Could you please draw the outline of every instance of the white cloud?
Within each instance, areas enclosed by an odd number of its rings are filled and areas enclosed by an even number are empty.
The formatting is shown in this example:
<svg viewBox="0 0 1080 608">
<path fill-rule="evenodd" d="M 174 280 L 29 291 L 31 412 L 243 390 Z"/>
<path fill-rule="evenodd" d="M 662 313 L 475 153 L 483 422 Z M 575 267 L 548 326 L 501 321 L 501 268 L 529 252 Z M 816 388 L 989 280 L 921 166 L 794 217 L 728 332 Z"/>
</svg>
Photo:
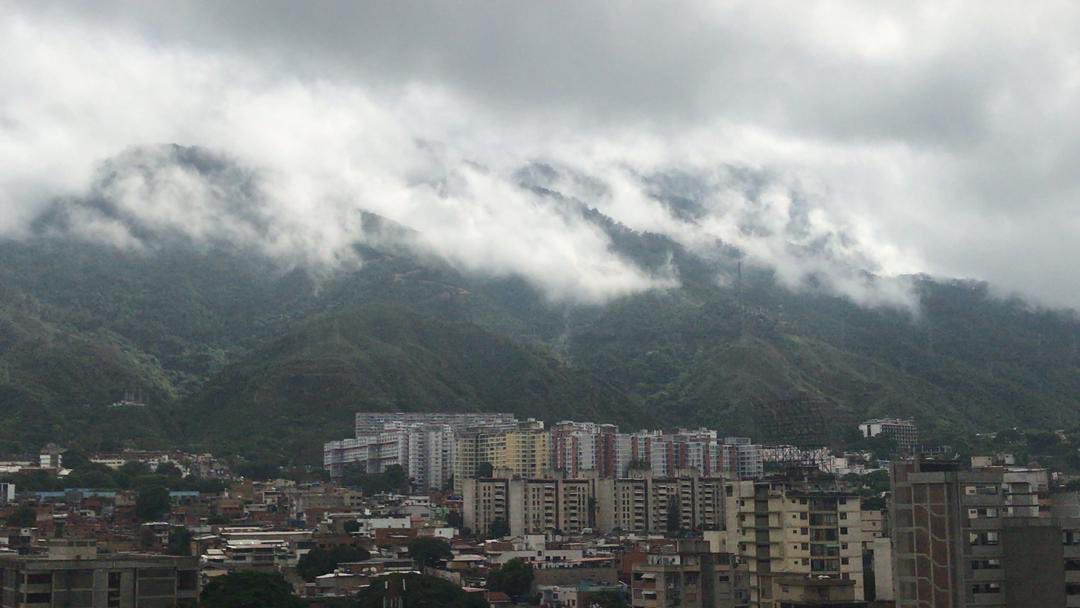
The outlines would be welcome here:
<svg viewBox="0 0 1080 608">
<path fill-rule="evenodd" d="M 147 227 L 182 231 L 195 239 L 227 239 L 263 247 L 270 254 L 303 263 L 344 264 L 360 228 L 359 209 L 368 209 L 419 230 L 420 246 L 471 272 L 522 275 L 554 299 L 594 302 L 678 282 L 667 270 L 654 276 L 610 251 L 608 238 L 589 222 L 514 185 L 514 171 L 535 158 L 592 177 L 593 182 L 562 181 L 558 187 L 631 227 L 669 235 L 690 248 L 707 248 L 718 238 L 736 245 L 794 289 L 816 281 L 863 304 L 910 304 L 902 282 L 866 280 L 866 268 L 887 275 L 917 271 L 987 278 L 1044 302 L 1077 306 L 1080 280 L 1071 269 L 1080 181 L 1073 168 L 1080 157 L 1080 39 L 1076 7 L 1063 2 L 1027 7 L 930 3 L 888 7 L 842 3 L 686 5 L 677 11 L 662 5 L 534 5 L 325 4 L 297 16 L 295 3 L 187 3 L 164 10 L 141 3 L 8 3 L 0 16 L 0 86 L 0 234 L 20 234 L 51 197 L 79 195 L 94 187 L 100 162 L 134 146 L 173 142 L 219 151 L 251 170 L 264 197 L 237 210 L 221 203 L 238 197 L 227 179 L 215 182 L 174 167 L 126 175 L 100 191 Z M 697 217 L 675 213 L 643 188 L 641 177 L 681 171 L 699 182 Z M 138 247 L 128 227 L 82 209 L 74 227 L 81 235 Z"/>
</svg>

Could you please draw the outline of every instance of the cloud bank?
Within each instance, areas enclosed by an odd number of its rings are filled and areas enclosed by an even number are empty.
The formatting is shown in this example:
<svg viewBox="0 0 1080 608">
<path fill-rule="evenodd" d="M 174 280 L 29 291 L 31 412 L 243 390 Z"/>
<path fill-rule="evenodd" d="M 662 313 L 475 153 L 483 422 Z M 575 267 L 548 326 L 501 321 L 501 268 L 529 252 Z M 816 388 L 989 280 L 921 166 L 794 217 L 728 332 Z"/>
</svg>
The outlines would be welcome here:
<svg viewBox="0 0 1080 608">
<path fill-rule="evenodd" d="M 470 272 L 523 276 L 554 300 L 596 303 L 627 294 L 679 284 L 672 270 L 646 271 L 615 253 L 602 229 L 521 184 L 521 168 L 536 162 L 562 168 L 548 185 L 637 230 L 661 233 L 702 251 L 720 241 L 737 247 L 794 289 L 813 281 L 864 304 L 911 305 L 901 282 L 866 278 L 918 271 L 985 278 L 1045 303 L 1077 307 L 1080 278 L 1070 267 L 1080 221 L 1078 155 L 1080 49 L 1075 6 L 1051 3 L 1030 7 L 931 3 L 885 8 L 854 4 L 607 5 L 535 5 L 447 3 L 187 3 L 163 9 L 139 2 L 61 4 L 7 2 L 0 16 L 0 87 L 0 234 L 24 238 L 56 197 L 97 197 L 108 205 L 68 210 L 69 231 L 129 248 L 143 246 L 138 230 L 176 230 L 196 239 L 246 243 L 299 263 L 344 265 L 361 230 L 363 209 L 415 228 L 419 246 Z M 185 168 L 155 143 L 196 145 L 228 159 L 234 168 L 219 175 Z"/>
</svg>

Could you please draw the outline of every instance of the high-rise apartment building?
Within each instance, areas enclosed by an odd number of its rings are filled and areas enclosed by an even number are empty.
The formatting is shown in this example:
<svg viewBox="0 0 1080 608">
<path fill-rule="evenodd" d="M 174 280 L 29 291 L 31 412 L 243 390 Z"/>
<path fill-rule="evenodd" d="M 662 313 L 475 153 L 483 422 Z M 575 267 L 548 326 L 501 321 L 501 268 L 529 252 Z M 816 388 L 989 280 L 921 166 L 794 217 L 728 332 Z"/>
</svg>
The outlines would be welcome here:
<svg viewBox="0 0 1080 608">
<path fill-rule="evenodd" d="M 754 608 L 778 608 L 781 604 L 781 578 L 788 575 L 818 577 L 853 582 L 856 598 L 863 599 L 862 528 L 860 518 L 860 501 L 857 495 L 815 483 L 777 478 L 754 481 L 736 481 L 725 484 L 727 544 L 748 567 L 751 604 Z"/>
<path fill-rule="evenodd" d="M 496 520 L 501 519 L 507 524 L 510 534 L 515 536 L 551 533 L 557 531 L 569 534 L 578 534 L 594 526 L 596 517 L 595 479 L 550 478 L 496 478 L 466 479 L 463 484 L 463 522 L 466 527 L 486 534 Z"/>
<path fill-rule="evenodd" d="M 1068 572 L 1080 572 L 1080 563 L 1070 561 L 1074 520 L 1041 512 L 1039 496 L 1048 490 L 1046 470 L 993 467 L 964 469 L 957 462 L 914 459 L 894 462 L 891 467 L 893 491 L 890 519 L 892 533 L 895 598 L 897 607 L 963 608 L 970 606 L 1007 606 L 1011 608 L 1080 605 L 1080 574 L 1074 577 Z M 1067 582 L 1067 576 L 1078 583 Z"/>
<path fill-rule="evenodd" d="M 362 466 L 367 473 L 378 473 L 393 465 L 401 466 L 417 486 L 424 488 L 443 488 L 456 473 L 456 433 L 466 433 L 470 425 L 482 425 L 486 433 L 495 433 L 511 428 L 517 424 L 512 415 L 500 413 L 479 413 L 457 414 L 391 412 L 364 413 L 356 414 L 356 437 L 324 444 L 324 467 L 328 469 L 332 477 L 340 477 L 348 465 Z"/>
<path fill-rule="evenodd" d="M 50 606 L 77 606 L 89 608 L 132 607 L 160 608 L 189 606 L 193 608 L 197 605 L 200 583 L 198 558 L 124 553 L 98 555 L 94 540 L 70 539 L 49 540 L 47 555 L 19 556 L 9 555 L 0 557 L 0 608 L 14 608 Z"/>
<path fill-rule="evenodd" d="M 631 583 L 631 605 L 635 608 L 657 608 L 676 607 L 699 608 L 734 608 L 747 605 L 747 593 L 745 572 L 737 568 L 732 554 L 711 552 L 708 542 L 697 540 L 677 541 L 676 546 L 666 545 L 649 551 L 644 562 L 634 564 Z"/>
<path fill-rule="evenodd" d="M 602 477 L 615 477 L 617 473 L 616 439 L 618 435 L 616 425 L 565 421 L 554 425 L 550 432 L 551 458 L 551 470 L 555 472 L 564 472 L 572 478 L 587 473 L 594 473 Z"/>
<path fill-rule="evenodd" d="M 476 412 L 468 413 L 434 413 L 412 412 L 360 412 L 355 415 L 355 436 L 360 436 L 381 431 L 388 426 L 416 424 L 447 425 L 456 431 L 471 427 L 484 427 L 495 430 L 512 428 L 517 422 L 513 414 L 505 413 Z"/>
<path fill-rule="evenodd" d="M 867 420 L 858 425 L 861 436 L 868 438 L 883 437 L 893 440 L 901 453 L 910 454 L 918 445 L 918 427 L 914 419 L 886 418 Z"/>
<path fill-rule="evenodd" d="M 656 477 L 647 470 L 626 478 L 596 480 L 596 496 L 598 509 L 597 527 L 605 531 L 615 529 L 636 533 L 661 533 L 678 530 L 719 530 L 723 528 L 723 478 L 701 477 L 695 470 L 686 470 L 677 477 Z"/>
</svg>

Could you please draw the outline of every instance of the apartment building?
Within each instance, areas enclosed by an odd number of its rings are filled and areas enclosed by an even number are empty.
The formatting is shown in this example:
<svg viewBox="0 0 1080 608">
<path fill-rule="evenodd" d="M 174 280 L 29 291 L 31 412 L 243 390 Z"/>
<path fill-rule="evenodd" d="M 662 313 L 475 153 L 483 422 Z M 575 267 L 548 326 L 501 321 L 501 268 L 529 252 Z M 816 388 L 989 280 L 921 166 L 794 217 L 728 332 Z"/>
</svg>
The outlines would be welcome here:
<svg viewBox="0 0 1080 608">
<path fill-rule="evenodd" d="M 914 459 L 894 462 L 890 469 L 894 491 L 890 519 L 892 533 L 895 598 L 897 607 L 961 608 L 971 606 L 1080 606 L 1080 563 L 1074 559 L 1074 519 L 1053 517 L 1040 511 L 1039 496 L 1047 490 L 1046 470 L 993 467 L 962 469 L 958 462 Z"/>
<path fill-rule="evenodd" d="M 508 525 L 511 519 L 510 510 L 510 479 L 475 478 L 463 480 L 463 525 L 481 535 L 486 534 L 498 519 Z"/>
<path fill-rule="evenodd" d="M 511 413 L 458 413 L 362 412 L 356 414 L 354 438 L 324 443 L 324 466 L 334 478 L 342 477 L 346 465 L 361 465 L 368 473 L 378 473 L 393 465 L 401 466 L 418 487 L 436 489 L 444 487 L 452 477 L 462 480 L 464 472 L 456 455 L 458 433 L 467 436 L 476 429 L 484 429 L 485 434 L 499 433 L 516 427 L 517 421 Z M 465 466 L 473 463 L 468 476 L 473 476 L 477 461 L 488 461 L 487 454 L 478 454 L 476 442 L 470 443 L 465 441 Z"/>
<path fill-rule="evenodd" d="M 196 606 L 199 593 L 199 558 L 175 557 L 144 554 L 118 554 L 98 555 L 95 540 L 58 539 L 49 541 L 47 554 L 43 556 L 0 556 L 0 608 L 27 608 L 45 606 L 79 606 L 89 608 L 167 608 Z"/>
<path fill-rule="evenodd" d="M 901 453 L 911 454 L 918 444 L 918 427 L 914 419 L 886 418 L 866 420 L 859 425 L 859 432 L 865 438 L 884 437 L 893 440 Z"/>
<path fill-rule="evenodd" d="M 551 471 L 564 472 L 572 478 L 587 473 L 594 473 L 602 477 L 615 477 L 617 469 L 616 448 L 617 429 L 616 425 L 585 422 L 564 421 L 555 424 L 551 431 Z"/>
<path fill-rule="evenodd" d="M 835 489 L 829 484 L 776 478 L 763 480 L 730 482 L 725 485 L 727 544 L 748 568 L 751 605 L 757 608 L 775 608 L 781 605 L 781 577 L 790 575 L 852 581 L 856 599 L 863 599 L 862 527 L 860 517 L 860 500 L 856 495 Z"/>
<path fill-rule="evenodd" d="M 618 529 L 625 532 L 644 533 L 664 533 L 670 528 L 698 531 L 723 529 L 724 482 L 722 478 L 702 477 L 694 470 L 681 471 L 679 477 L 656 477 L 648 471 L 638 472 L 634 477 L 596 480 L 597 527 L 602 530 Z"/>
<path fill-rule="evenodd" d="M 695 540 L 677 542 L 675 546 L 658 547 L 646 554 L 646 560 L 633 566 L 631 582 L 631 605 L 635 608 L 685 607 L 690 608 L 733 608 L 747 605 L 748 598 L 745 574 L 738 569 L 731 554 L 711 552 L 708 542 Z"/>
<path fill-rule="evenodd" d="M 545 431 L 544 422 L 530 419 L 519 423 L 515 429 L 506 433 L 504 437 L 505 443 L 502 449 L 490 454 L 493 467 L 500 469 L 508 469 L 515 476 L 526 478 L 539 478 L 547 476 L 550 471 L 550 435 Z"/>
<path fill-rule="evenodd" d="M 518 422 L 513 414 L 481 412 L 465 413 L 431 413 L 409 412 L 360 412 L 355 415 L 355 437 L 380 432 L 389 425 L 406 425 L 415 424 L 448 425 L 455 431 L 478 427 L 483 427 L 494 430 L 505 430 L 513 427 Z"/>
<path fill-rule="evenodd" d="M 324 443 L 324 466 L 334 478 L 342 477 L 346 465 L 361 466 L 367 473 L 379 473 L 394 465 L 401 466 L 418 487 L 437 489 L 443 488 L 454 474 L 455 435 L 452 425 L 441 423 L 391 421 L 386 423 L 380 430 L 365 433 L 349 439 Z"/>
</svg>

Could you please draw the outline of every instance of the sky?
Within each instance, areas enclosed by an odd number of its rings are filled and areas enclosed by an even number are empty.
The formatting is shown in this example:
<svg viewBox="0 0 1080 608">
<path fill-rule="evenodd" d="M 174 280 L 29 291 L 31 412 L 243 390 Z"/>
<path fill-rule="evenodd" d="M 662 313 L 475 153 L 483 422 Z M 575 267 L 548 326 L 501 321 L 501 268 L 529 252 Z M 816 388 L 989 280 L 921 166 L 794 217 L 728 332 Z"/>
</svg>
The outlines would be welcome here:
<svg viewBox="0 0 1080 608">
<path fill-rule="evenodd" d="M 1080 238 L 1080 6 L 1063 2 L 716 2 L 703 3 L 587 2 L 60 2 L 0 0 L 0 222 L 2 238 L 28 238 L 35 218 L 57 201 L 92 194 L 106 198 L 127 217 L 198 239 L 243 242 L 289 261 L 332 267 L 353 263 L 350 244 L 360 237 L 360 209 L 378 213 L 418 230 L 417 245 L 472 273 L 523 276 L 552 300 L 593 303 L 679 284 L 676 270 L 644 270 L 613 252 L 605 234 L 578 214 L 548 202 L 520 184 L 520 168 L 539 162 L 557 169 L 547 184 L 635 229 L 666 234 L 689 248 L 706 250 L 719 240 L 737 246 L 795 290 L 814 280 L 866 306 L 913 306 L 899 276 L 914 273 L 987 280 L 1002 294 L 1020 294 L 1040 305 L 1080 308 Z M 86 208 L 71 209 L 70 234 L 134 249 L 148 245 L 124 223 Z M 208 175 L 178 165 L 161 143 L 200 147 L 240 168 Z M 696 197 L 699 212 L 687 218 L 659 200 L 656 183 L 670 183 Z M 887 279 L 867 283 L 864 270 Z"/>
</svg>

